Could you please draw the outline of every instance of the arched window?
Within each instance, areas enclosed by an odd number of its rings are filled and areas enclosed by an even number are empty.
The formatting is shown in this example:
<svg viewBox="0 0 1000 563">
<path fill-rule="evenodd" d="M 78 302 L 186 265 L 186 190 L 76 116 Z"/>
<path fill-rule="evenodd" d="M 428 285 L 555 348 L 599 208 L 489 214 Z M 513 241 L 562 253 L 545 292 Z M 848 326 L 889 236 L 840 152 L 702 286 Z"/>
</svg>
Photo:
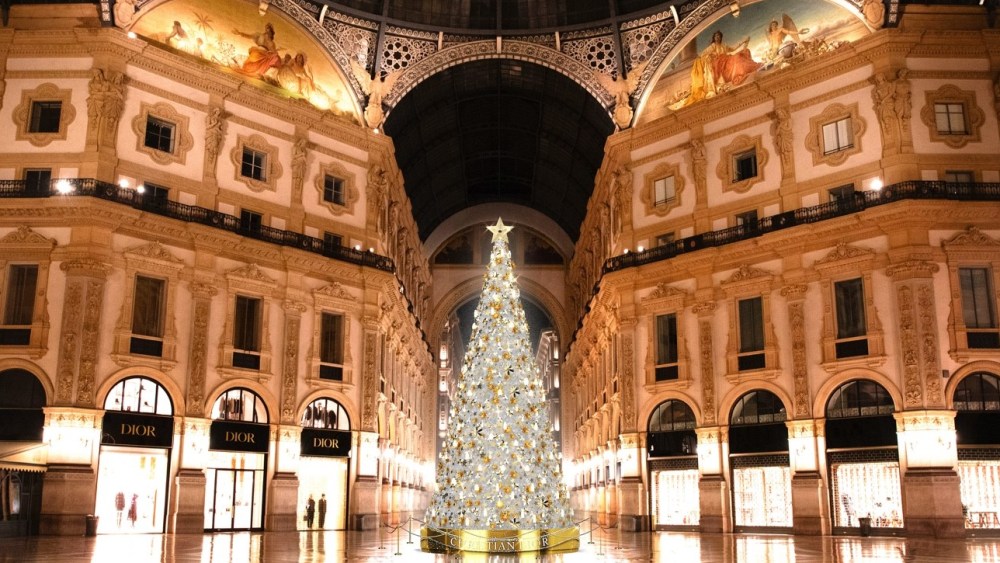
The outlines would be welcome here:
<svg viewBox="0 0 1000 563">
<path fill-rule="evenodd" d="M 676 400 L 666 400 L 658 405 L 651 414 L 648 425 L 648 432 L 664 432 L 695 429 L 696 425 L 695 417 L 693 412 L 687 404 L 682 401 Z"/>
<path fill-rule="evenodd" d="M 990 373 L 981 372 L 972 374 L 964 378 L 957 386 L 954 395 L 954 408 L 959 411 L 1000 411 L 1000 377 Z"/>
<path fill-rule="evenodd" d="M 46 401 L 46 396 L 43 386 L 33 374 L 25 370 L 19 369 L 10 369 L 0 373 L 0 409 L 33 409 L 44 408 Z"/>
<path fill-rule="evenodd" d="M 173 415 L 173 408 L 171 398 L 165 389 L 155 381 L 149 378 L 140 376 L 126 377 L 116 384 L 108 393 L 104 406 L 105 410 L 144 413 L 163 415 Z"/>
<path fill-rule="evenodd" d="M 301 423 L 301 427 L 335 430 L 350 430 L 350 423 L 348 413 L 340 403 L 332 399 L 324 398 L 320 398 L 310 403 L 305 409 L 302 416 Z"/>
<path fill-rule="evenodd" d="M 857 380 L 843 384 L 832 393 L 826 407 L 826 418 L 846 418 L 891 415 L 895 409 L 892 398 L 888 391 L 878 383 L 868 380 Z"/>
<path fill-rule="evenodd" d="M 730 425 L 746 425 L 779 423 L 787 420 L 787 416 L 785 406 L 779 398 L 771 392 L 763 390 L 756 390 L 744 394 L 734 405 L 730 419 Z"/>
<path fill-rule="evenodd" d="M 213 420 L 242 421 L 246 422 L 265 423 L 269 422 L 267 409 L 261 397 L 251 390 L 243 388 L 233 388 L 220 395 L 213 406 L 211 416 Z"/>
<path fill-rule="evenodd" d="M 46 403 L 46 394 L 40 381 L 30 372 L 20 369 L 10 369 L 0 373 L 0 441 L 41 441 L 43 437 L 44 415 L 43 407 Z"/>
</svg>

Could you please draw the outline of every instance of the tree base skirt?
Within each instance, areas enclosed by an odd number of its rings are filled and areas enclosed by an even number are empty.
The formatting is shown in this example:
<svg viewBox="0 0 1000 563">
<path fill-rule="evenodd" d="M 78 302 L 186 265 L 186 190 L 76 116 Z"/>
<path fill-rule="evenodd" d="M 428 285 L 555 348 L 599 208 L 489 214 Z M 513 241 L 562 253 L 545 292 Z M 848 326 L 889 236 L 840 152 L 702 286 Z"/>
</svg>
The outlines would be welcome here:
<svg viewBox="0 0 1000 563">
<path fill-rule="evenodd" d="M 527 552 L 554 553 L 573 552 L 579 549 L 579 527 L 530 530 L 491 530 L 447 529 L 424 527 L 421 530 L 421 551 L 436 553 L 469 552 L 498 553 L 514 553 Z"/>
</svg>

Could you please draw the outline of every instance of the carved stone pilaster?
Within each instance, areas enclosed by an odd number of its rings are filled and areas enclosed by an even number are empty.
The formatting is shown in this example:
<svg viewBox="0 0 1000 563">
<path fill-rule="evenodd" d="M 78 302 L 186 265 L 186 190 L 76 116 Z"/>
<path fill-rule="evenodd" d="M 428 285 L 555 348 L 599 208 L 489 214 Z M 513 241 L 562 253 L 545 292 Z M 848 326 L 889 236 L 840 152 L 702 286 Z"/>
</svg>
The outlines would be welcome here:
<svg viewBox="0 0 1000 563">
<path fill-rule="evenodd" d="M 792 352 L 793 362 L 792 369 L 794 389 L 794 418 L 808 418 L 810 414 L 809 390 L 807 375 L 805 331 L 804 326 L 804 299 L 807 288 L 804 284 L 796 284 L 782 288 L 781 293 L 787 300 L 788 315 L 791 328 L 792 340 Z"/>
<path fill-rule="evenodd" d="M 128 78 L 122 73 L 106 69 L 93 69 L 89 87 L 90 95 L 87 100 L 89 125 L 88 136 L 88 142 L 101 146 L 114 147 L 116 143 L 118 123 L 124 109 L 125 101 L 125 86 Z"/>
<path fill-rule="evenodd" d="M 73 403 L 73 387 L 76 386 L 76 405 L 85 406 L 94 406 L 94 382 L 98 353 L 100 320 L 103 303 L 103 293 L 106 275 L 111 270 L 108 265 L 90 258 L 84 258 L 64 262 L 60 268 L 67 273 L 67 287 L 63 310 L 63 318 L 57 374 L 56 405 L 68 405 Z"/>
<path fill-rule="evenodd" d="M 634 332 L 630 330 L 622 333 L 621 348 L 620 378 L 622 398 L 621 402 L 622 408 L 622 433 L 636 432 L 636 413 L 634 391 L 634 350 L 633 346 Z"/>
<path fill-rule="evenodd" d="M 377 359 L 379 355 L 378 345 L 379 341 L 377 331 L 366 327 L 364 335 L 364 360 L 362 392 L 362 430 L 377 432 L 378 383 L 379 375 L 377 371 Z"/>
<path fill-rule="evenodd" d="M 943 392 L 936 321 L 934 291 L 931 281 L 922 280 L 917 283 L 917 304 L 919 319 L 919 330 L 921 365 L 924 381 L 926 405 L 931 408 L 945 408 Z"/>
<path fill-rule="evenodd" d="M 716 417 L 713 352 L 712 335 L 712 319 L 716 306 L 715 302 L 701 302 L 693 307 L 693 311 L 698 315 L 699 335 L 699 347 L 701 359 L 701 371 L 703 403 L 703 425 L 715 425 Z"/>
<path fill-rule="evenodd" d="M 186 404 L 186 415 L 191 416 L 204 416 L 205 412 L 204 406 L 206 375 L 207 371 L 208 329 L 210 320 L 211 304 L 212 297 L 218 293 L 215 286 L 200 282 L 191 282 L 190 287 L 193 298 L 192 328 L 189 369 L 188 376 L 188 394 Z"/>
<path fill-rule="evenodd" d="M 289 300 L 284 302 L 285 320 L 285 343 L 282 373 L 281 396 L 281 411 L 280 415 L 282 424 L 294 424 L 294 419 L 297 395 L 297 385 L 299 366 L 299 351 L 301 316 L 307 309 L 303 304 Z"/>
<path fill-rule="evenodd" d="M 898 283 L 896 288 L 899 325 L 899 332 L 904 394 L 904 407 L 909 408 L 921 407 L 923 400 L 923 395 L 920 377 L 919 360 L 918 333 L 916 323 L 914 292 L 911 282 Z"/>
</svg>

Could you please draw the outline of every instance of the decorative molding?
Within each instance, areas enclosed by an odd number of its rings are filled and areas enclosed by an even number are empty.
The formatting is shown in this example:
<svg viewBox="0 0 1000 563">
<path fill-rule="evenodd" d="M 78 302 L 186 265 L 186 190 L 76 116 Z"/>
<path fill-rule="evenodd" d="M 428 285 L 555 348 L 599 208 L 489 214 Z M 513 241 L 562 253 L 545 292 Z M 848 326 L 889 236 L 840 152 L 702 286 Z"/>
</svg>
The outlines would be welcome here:
<svg viewBox="0 0 1000 563">
<path fill-rule="evenodd" d="M 789 322 L 791 330 L 792 352 L 793 400 L 794 404 L 793 409 L 795 418 L 801 419 L 810 417 L 810 407 L 807 360 L 806 355 L 806 343 L 804 323 L 804 301 L 800 299 L 787 304 Z"/>
<path fill-rule="evenodd" d="M 826 265 L 836 263 L 840 263 L 848 260 L 863 259 L 873 259 L 875 255 L 875 251 L 871 249 L 850 245 L 842 241 L 824 257 L 815 261 L 814 266 L 821 265 Z"/>
<path fill-rule="evenodd" d="M 716 169 L 717 177 L 721 180 L 724 192 L 746 193 L 756 184 L 763 182 L 765 178 L 764 171 L 769 158 L 767 150 L 763 146 L 762 137 L 758 135 L 754 136 L 738 135 L 730 144 L 720 150 L 720 159 Z M 751 151 L 755 153 L 757 175 L 740 180 L 735 180 L 736 174 L 734 157 Z"/>
<path fill-rule="evenodd" d="M 909 409 L 923 406 L 923 392 L 920 375 L 919 359 L 918 336 L 915 317 L 915 307 L 912 282 L 898 283 L 896 289 L 897 304 L 899 315 L 900 360 L 902 364 L 904 396 L 904 406 Z"/>
<path fill-rule="evenodd" d="M 174 163 L 185 166 L 187 154 L 193 146 L 193 137 L 190 133 L 189 118 L 179 112 L 171 105 L 164 102 L 153 104 L 141 102 L 139 113 L 131 121 L 132 129 L 136 136 L 136 151 L 147 155 L 157 164 L 166 165 Z M 150 117 L 158 119 L 173 126 L 172 145 L 169 151 L 163 151 L 147 146 L 145 142 L 148 123 Z"/>
<path fill-rule="evenodd" d="M 701 381 L 703 404 L 702 412 L 704 425 L 711 425 L 716 423 L 715 390 L 714 379 L 713 346 L 712 337 L 712 322 L 710 318 L 704 317 L 699 320 L 699 346 L 701 354 Z M 712 302 L 711 310 L 714 310 L 714 302 Z"/>
<path fill-rule="evenodd" d="M 863 152 L 862 143 L 863 135 L 867 128 L 867 122 L 860 117 L 858 103 L 853 103 L 847 106 L 837 103 L 828 106 L 819 114 L 811 118 L 809 122 L 810 126 L 809 133 L 806 138 L 805 145 L 812 155 L 812 163 L 814 167 L 823 164 L 831 166 L 838 166 L 844 163 L 848 157 Z M 851 146 L 832 152 L 827 152 L 823 131 L 824 126 L 846 118 L 850 119 L 851 131 Z"/>
<path fill-rule="evenodd" d="M 1000 247 L 1000 240 L 992 237 L 982 232 L 975 226 L 969 226 L 964 232 L 960 232 L 950 239 L 943 241 L 941 245 L 947 249 L 957 247 L 968 246 L 989 247 Z"/>
<path fill-rule="evenodd" d="M 19 225 L 17 229 L 0 238 L 0 245 L 5 245 L 30 246 L 37 245 L 44 249 L 51 250 L 56 244 L 56 240 L 48 238 L 34 231 L 28 225 Z"/>
<path fill-rule="evenodd" d="M 644 184 L 641 197 L 647 215 L 654 215 L 662 217 L 668 215 L 671 210 L 681 205 L 681 198 L 686 179 L 680 173 L 680 168 L 678 164 L 665 162 L 658 165 L 649 173 L 644 176 Z M 658 179 L 674 177 L 674 189 L 675 193 L 673 198 L 657 205 L 655 199 L 655 191 L 654 184 Z"/>
<path fill-rule="evenodd" d="M 886 275 L 896 280 L 931 277 L 940 269 L 938 264 L 922 260 L 911 259 L 898 263 L 889 265 L 885 270 Z"/>
<path fill-rule="evenodd" d="M 731 284 L 753 280 L 759 278 L 773 278 L 773 274 L 764 270 L 752 267 L 749 264 L 743 263 L 739 267 L 723 284 Z"/>
<path fill-rule="evenodd" d="M 356 186 L 355 177 L 347 169 L 337 162 L 331 162 L 320 165 L 319 173 L 315 177 L 314 185 L 318 193 L 317 203 L 322 208 L 328 209 L 333 216 L 346 215 L 352 215 L 356 212 L 355 205 L 359 199 L 360 195 Z M 324 200 L 326 175 L 339 179 L 343 182 L 344 204 L 338 204 Z"/>
<path fill-rule="evenodd" d="M 72 89 L 61 89 L 53 83 L 44 83 L 31 90 L 23 90 L 20 104 L 14 108 L 11 115 L 16 129 L 15 140 L 25 140 L 37 147 L 44 147 L 57 140 L 66 140 L 69 126 L 75 120 L 76 111 L 71 102 Z M 33 102 L 60 102 L 60 119 L 58 131 L 50 133 L 33 132 L 29 131 Z"/>
<path fill-rule="evenodd" d="M 936 90 L 925 92 L 925 104 L 920 113 L 921 121 L 927 126 L 931 141 L 943 143 L 954 149 L 964 148 L 969 142 L 981 142 L 981 128 L 985 120 L 985 113 L 977 104 L 975 91 L 963 90 L 952 84 L 945 84 Z M 960 133 L 956 134 L 943 133 L 938 130 L 935 116 L 937 103 L 960 103 L 963 108 L 963 116 L 967 130 L 964 134 Z"/>
<path fill-rule="evenodd" d="M 230 154 L 231 161 L 234 166 L 234 180 L 243 183 L 253 192 L 276 191 L 277 180 L 281 177 L 283 170 L 279 160 L 277 147 L 268 143 L 263 136 L 256 134 L 246 135 L 238 134 L 236 143 Z M 242 175 L 242 163 L 244 148 L 265 154 L 263 175 L 263 181 Z"/>
</svg>

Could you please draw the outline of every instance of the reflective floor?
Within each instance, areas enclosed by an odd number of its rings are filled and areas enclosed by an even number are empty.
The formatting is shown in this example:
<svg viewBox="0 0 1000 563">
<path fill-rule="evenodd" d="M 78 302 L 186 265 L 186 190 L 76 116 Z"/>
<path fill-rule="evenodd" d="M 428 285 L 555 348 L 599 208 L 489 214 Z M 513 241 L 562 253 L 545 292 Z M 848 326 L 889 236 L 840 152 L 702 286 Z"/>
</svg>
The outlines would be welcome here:
<svg viewBox="0 0 1000 563">
<path fill-rule="evenodd" d="M 956 540 L 909 539 L 903 538 L 819 537 L 741 534 L 708 534 L 663 532 L 641 533 L 596 532 L 592 538 L 585 532 L 581 538 L 581 550 L 575 553 L 559 555 L 523 554 L 519 557 L 476 554 L 438 555 L 419 552 L 419 536 L 410 544 L 404 527 L 398 534 L 367 532 L 341 532 L 241 533 L 194 535 L 103 535 L 96 537 L 58 537 L 0 538 L 0 562 L 122 562 L 129 563 L 164 562 L 290 562 L 356 561 L 417 563 L 422 562 L 541 562 L 642 561 L 755 563 L 772 561 L 804 563 L 824 562 L 1000 562 L 1000 537 Z"/>
</svg>

